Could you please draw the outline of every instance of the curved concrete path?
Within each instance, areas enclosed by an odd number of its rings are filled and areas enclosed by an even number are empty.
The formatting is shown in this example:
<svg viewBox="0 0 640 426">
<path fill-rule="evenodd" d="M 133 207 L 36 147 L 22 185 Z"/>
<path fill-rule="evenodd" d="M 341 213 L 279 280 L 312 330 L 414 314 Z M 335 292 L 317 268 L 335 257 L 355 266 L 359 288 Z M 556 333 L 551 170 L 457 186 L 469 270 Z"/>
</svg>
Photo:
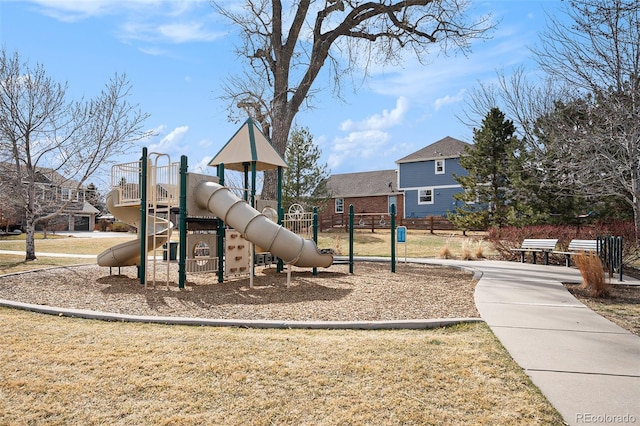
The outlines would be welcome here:
<svg viewBox="0 0 640 426">
<path fill-rule="evenodd" d="M 570 425 L 597 424 L 640 424 L 640 338 L 597 314 L 574 298 L 563 286 L 561 282 L 582 282 L 580 274 L 573 268 L 494 261 L 467 262 L 457 261 L 430 260 L 424 263 L 446 264 L 480 271 L 482 276 L 475 289 L 475 300 L 479 313 L 514 359 Z M 637 280 L 625 278 L 623 284 L 640 285 Z"/>
</svg>

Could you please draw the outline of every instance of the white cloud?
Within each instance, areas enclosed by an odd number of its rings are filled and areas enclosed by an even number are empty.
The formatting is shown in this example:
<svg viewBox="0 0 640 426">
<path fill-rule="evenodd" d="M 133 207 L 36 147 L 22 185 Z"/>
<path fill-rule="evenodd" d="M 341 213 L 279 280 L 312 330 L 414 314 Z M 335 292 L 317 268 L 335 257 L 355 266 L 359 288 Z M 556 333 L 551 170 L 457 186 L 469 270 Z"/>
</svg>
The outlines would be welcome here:
<svg viewBox="0 0 640 426">
<path fill-rule="evenodd" d="M 401 124 L 405 115 L 409 109 L 409 100 L 405 97 L 402 96 L 397 99 L 395 108 L 390 111 L 385 109 L 379 114 L 375 114 L 359 122 L 355 122 L 349 118 L 340 124 L 340 130 L 346 131 L 355 130 L 386 129 Z"/>
<path fill-rule="evenodd" d="M 461 89 L 456 95 L 452 96 L 447 95 L 443 97 L 439 98 L 435 100 L 433 105 L 435 110 L 438 111 L 442 106 L 461 102 L 464 98 L 464 94 L 466 93 L 466 89 Z"/>
<path fill-rule="evenodd" d="M 492 35 L 492 41 L 474 40 L 471 54 L 465 55 L 440 56 L 434 55 L 429 63 L 423 64 L 413 58 L 406 58 L 402 67 L 383 70 L 373 74 L 369 84 L 374 92 L 388 96 L 405 97 L 416 103 L 424 102 L 433 104 L 434 99 L 443 97 L 443 93 L 457 92 L 463 88 L 469 89 L 480 81 L 495 77 L 496 69 L 531 63 L 531 54 L 529 47 L 537 38 L 537 28 L 525 28 L 515 24 L 511 25 L 501 25 Z"/>
<path fill-rule="evenodd" d="M 174 129 L 170 132 L 161 138 L 159 142 L 155 144 L 150 145 L 148 149 L 151 152 L 157 152 L 166 153 L 175 151 L 179 146 L 180 142 L 182 141 L 189 130 L 189 126 L 179 126 Z M 164 125 L 160 127 L 164 130 Z"/>
<path fill-rule="evenodd" d="M 189 169 L 189 170 L 195 173 L 206 174 L 212 174 L 212 168 L 208 166 L 208 163 L 214 158 L 211 156 L 205 156 L 200 159 L 195 165 L 191 166 L 190 164 Z"/>
<path fill-rule="evenodd" d="M 340 168 L 342 164 L 348 165 L 350 170 L 357 169 L 362 170 L 369 169 L 382 159 L 390 148 L 389 143 L 392 137 L 388 130 L 397 126 L 402 125 L 410 108 L 410 101 L 405 97 L 398 97 L 394 108 L 390 110 L 386 109 L 379 113 L 373 114 L 361 120 L 348 119 L 341 122 L 339 127 L 342 132 L 349 132 L 343 137 L 336 137 L 330 145 L 327 165 L 332 169 Z"/>
<path fill-rule="evenodd" d="M 42 12 L 45 15 L 63 22 L 75 22 L 96 16 L 100 16 L 110 14 L 113 6 L 115 2 L 103 1 L 98 0 L 94 1 L 90 0 L 81 1 L 67 0 L 36 0 L 33 2 L 43 7 Z"/>
<path fill-rule="evenodd" d="M 332 144 L 331 151 L 328 157 L 328 166 L 332 169 L 338 168 L 342 164 L 346 162 L 352 162 L 361 166 L 356 168 L 362 169 L 362 165 L 367 166 L 362 160 L 372 159 L 380 156 L 383 149 L 390 139 L 389 133 L 373 129 L 371 130 L 350 132 L 346 137 L 340 138 L 336 138 Z"/>
<path fill-rule="evenodd" d="M 173 2 L 154 0 L 30 0 L 34 3 L 42 7 L 42 13 L 55 19 L 65 22 L 75 22 L 93 17 L 133 12 L 140 13 L 145 13 L 145 11 L 156 11 L 161 6 L 175 10 L 183 9 L 180 5 L 186 2 L 179 1 Z M 190 0 L 195 4 L 204 0 Z"/>
<path fill-rule="evenodd" d="M 137 49 L 141 52 L 147 55 L 154 56 L 164 56 L 168 54 L 166 50 L 155 47 L 144 47 Z"/>
<path fill-rule="evenodd" d="M 180 44 L 194 42 L 206 42 L 214 40 L 224 36 L 224 33 L 207 28 L 204 22 L 193 20 L 186 20 L 182 22 L 174 22 L 165 24 L 158 22 L 159 18 L 156 22 L 152 21 L 137 22 L 131 21 L 123 23 L 120 27 L 119 36 L 122 41 L 143 41 L 149 43 L 165 43 Z"/>
<path fill-rule="evenodd" d="M 211 41 L 223 36 L 224 34 L 211 28 L 213 8 L 206 0 L 187 0 L 177 1 L 155 0 L 33 0 L 33 2 L 42 7 L 41 13 L 61 21 L 71 23 L 94 17 L 111 15 L 117 16 L 120 23 L 119 38 L 124 41 L 167 42 L 177 44 L 193 42 Z M 163 52 L 157 49 L 147 48 L 142 52 L 157 55 Z"/>
<path fill-rule="evenodd" d="M 222 34 L 217 32 L 207 30 L 202 22 L 193 22 L 173 23 L 158 26 L 157 31 L 162 37 L 174 43 L 183 43 L 197 41 L 211 41 L 222 36 Z"/>
</svg>

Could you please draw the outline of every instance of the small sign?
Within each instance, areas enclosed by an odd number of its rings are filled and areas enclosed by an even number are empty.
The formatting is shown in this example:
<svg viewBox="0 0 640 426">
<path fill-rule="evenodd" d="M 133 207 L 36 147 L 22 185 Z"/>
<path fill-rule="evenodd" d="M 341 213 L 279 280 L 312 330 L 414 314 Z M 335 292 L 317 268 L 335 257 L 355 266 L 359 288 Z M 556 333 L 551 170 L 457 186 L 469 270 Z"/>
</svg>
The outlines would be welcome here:
<svg viewBox="0 0 640 426">
<path fill-rule="evenodd" d="M 406 227 L 404 226 L 400 226 L 398 227 L 397 228 L 397 242 L 400 243 L 406 243 Z"/>
</svg>

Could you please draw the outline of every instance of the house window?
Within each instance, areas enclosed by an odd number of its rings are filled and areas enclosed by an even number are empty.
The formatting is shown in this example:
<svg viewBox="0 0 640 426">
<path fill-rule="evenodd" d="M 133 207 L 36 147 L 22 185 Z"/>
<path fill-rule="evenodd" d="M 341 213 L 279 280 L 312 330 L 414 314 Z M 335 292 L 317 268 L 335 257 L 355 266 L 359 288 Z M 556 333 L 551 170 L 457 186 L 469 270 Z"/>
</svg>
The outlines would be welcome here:
<svg viewBox="0 0 640 426">
<path fill-rule="evenodd" d="M 69 188 L 61 188 L 61 198 L 64 202 L 65 201 L 69 200 L 71 196 L 71 192 Z"/>
<path fill-rule="evenodd" d="M 395 211 L 398 212 L 397 207 L 397 197 L 394 195 L 390 195 L 388 198 L 388 212 L 391 213 L 391 209 L 395 204 L 396 208 Z"/>
<path fill-rule="evenodd" d="M 441 160 L 435 160 L 435 174 L 444 174 L 445 172 L 445 160 L 443 159 Z"/>
<path fill-rule="evenodd" d="M 433 194 L 433 188 L 424 188 L 418 190 L 418 204 L 432 204 L 434 203 Z"/>
<path fill-rule="evenodd" d="M 343 198 L 336 198 L 335 201 L 335 213 L 343 213 L 344 211 L 344 202 Z"/>
<path fill-rule="evenodd" d="M 70 200 L 75 201 L 83 201 L 82 198 L 83 198 L 79 191 L 77 191 L 71 188 L 64 188 L 64 187 L 60 189 L 61 191 L 61 200 L 64 201 Z"/>
</svg>

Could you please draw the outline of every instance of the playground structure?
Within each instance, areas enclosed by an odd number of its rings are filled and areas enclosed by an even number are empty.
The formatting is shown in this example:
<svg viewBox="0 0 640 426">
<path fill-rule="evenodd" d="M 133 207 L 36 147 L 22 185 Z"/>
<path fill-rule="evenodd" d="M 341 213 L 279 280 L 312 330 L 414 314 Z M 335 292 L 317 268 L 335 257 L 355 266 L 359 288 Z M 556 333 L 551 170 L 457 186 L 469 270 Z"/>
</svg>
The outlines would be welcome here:
<svg viewBox="0 0 640 426">
<path fill-rule="evenodd" d="M 170 220 L 171 212 L 177 205 L 178 196 L 177 191 L 178 169 L 176 164 L 172 164 L 168 155 L 152 153 L 148 158 L 144 151 L 145 160 L 136 162 L 114 165 L 111 174 L 111 189 L 106 198 L 106 206 L 114 216 L 138 230 L 138 239 L 121 243 L 106 250 L 97 256 L 97 263 L 102 266 L 117 267 L 138 265 L 143 267 L 138 271 L 141 281 L 146 284 L 145 273 L 149 268 L 147 252 L 151 252 L 151 257 L 154 282 L 158 266 L 157 257 L 161 252 L 165 258 L 168 244 L 171 239 L 174 225 Z M 169 265 L 165 265 L 168 274 Z"/>
<path fill-rule="evenodd" d="M 308 267 L 328 267 L 333 263 L 333 255 L 318 250 L 316 242 L 299 235 L 295 231 L 305 230 L 308 234 L 311 227 L 307 215 L 297 209 L 286 216 L 292 231 L 283 226 L 284 215 L 281 205 L 281 186 L 282 168 L 287 165 L 249 118 L 209 164 L 217 167 L 218 177 L 187 172 L 187 158 L 182 155 L 180 163 L 172 163 L 168 155 L 143 151 L 140 161 L 116 165 L 112 168 L 111 189 L 107 196 L 107 207 L 116 218 L 138 228 L 138 239 L 119 244 L 106 250 L 98 256 L 98 265 L 116 267 L 137 265 L 140 282 L 146 286 L 150 280 L 155 287 L 158 268 L 166 268 L 165 281 L 169 284 L 169 259 L 178 258 L 178 287 L 184 288 L 187 273 L 218 273 L 218 282 L 231 277 L 248 275 L 252 287 L 256 265 L 278 264 L 278 269 L 287 266 L 287 286 L 290 282 L 291 266 Z M 256 172 L 274 168 L 278 169 L 278 201 L 256 200 L 255 189 Z M 243 199 L 224 185 L 224 168 L 245 172 Z M 177 245 L 171 238 L 175 224 L 171 218 L 177 218 L 179 232 Z M 159 254 L 167 262 L 158 262 Z"/>
</svg>

